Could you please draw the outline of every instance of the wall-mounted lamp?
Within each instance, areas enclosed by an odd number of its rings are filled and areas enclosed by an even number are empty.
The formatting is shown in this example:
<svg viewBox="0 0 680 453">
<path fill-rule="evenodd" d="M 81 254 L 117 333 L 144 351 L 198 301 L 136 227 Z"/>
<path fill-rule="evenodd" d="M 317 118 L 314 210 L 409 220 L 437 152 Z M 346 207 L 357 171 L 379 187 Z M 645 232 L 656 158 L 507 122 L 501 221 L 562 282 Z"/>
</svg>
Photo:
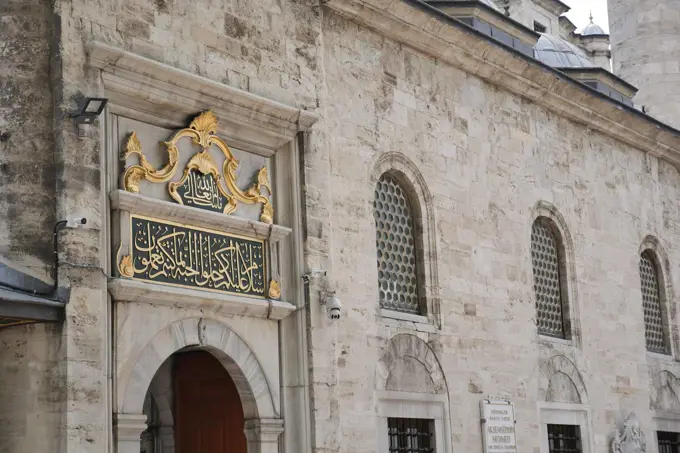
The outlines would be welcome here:
<svg viewBox="0 0 680 453">
<path fill-rule="evenodd" d="M 85 98 L 78 112 L 72 115 L 76 124 L 80 125 L 83 124 L 93 124 L 95 120 L 103 111 L 108 101 L 106 98 Z"/>
</svg>

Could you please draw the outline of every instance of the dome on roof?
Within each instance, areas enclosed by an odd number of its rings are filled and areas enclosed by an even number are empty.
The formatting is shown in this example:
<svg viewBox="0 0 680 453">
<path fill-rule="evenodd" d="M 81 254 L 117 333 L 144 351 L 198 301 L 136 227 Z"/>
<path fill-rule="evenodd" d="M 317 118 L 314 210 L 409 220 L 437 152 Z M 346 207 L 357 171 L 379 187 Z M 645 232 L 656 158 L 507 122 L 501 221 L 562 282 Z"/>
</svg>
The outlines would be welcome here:
<svg viewBox="0 0 680 453">
<path fill-rule="evenodd" d="M 592 11 L 589 17 L 590 21 L 588 25 L 585 27 L 581 33 L 582 36 L 605 35 L 608 35 L 600 26 L 594 23 L 593 18 Z"/>
<path fill-rule="evenodd" d="M 534 57 L 543 63 L 555 68 L 589 68 L 596 67 L 594 63 L 589 59 L 583 50 L 564 39 L 554 36 L 546 34 L 542 34 L 534 47 Z"/>
<path fill-rule="evenodd" d="M 586 26 L 581 33 L 582 36 L 605 35 L 608 35 L 600 26 L 592 22 Z"/>
</svg>

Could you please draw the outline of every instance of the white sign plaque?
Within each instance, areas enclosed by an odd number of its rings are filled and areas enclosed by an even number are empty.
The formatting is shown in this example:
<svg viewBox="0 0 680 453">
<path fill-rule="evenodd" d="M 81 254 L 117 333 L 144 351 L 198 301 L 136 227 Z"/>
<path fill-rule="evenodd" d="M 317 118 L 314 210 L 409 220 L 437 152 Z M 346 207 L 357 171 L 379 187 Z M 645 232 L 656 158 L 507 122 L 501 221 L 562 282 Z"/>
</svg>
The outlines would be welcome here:
<svg viewBox="0 0 680 453">
<path fill-rule="evenodd" d="M 484 453 L 517 453 L 515 426 L 515 411 L 514 406 L 511 402 L 504 400 L 496 400 L 484 399 L 480 401 L 481 422 Z"/>
</svg>

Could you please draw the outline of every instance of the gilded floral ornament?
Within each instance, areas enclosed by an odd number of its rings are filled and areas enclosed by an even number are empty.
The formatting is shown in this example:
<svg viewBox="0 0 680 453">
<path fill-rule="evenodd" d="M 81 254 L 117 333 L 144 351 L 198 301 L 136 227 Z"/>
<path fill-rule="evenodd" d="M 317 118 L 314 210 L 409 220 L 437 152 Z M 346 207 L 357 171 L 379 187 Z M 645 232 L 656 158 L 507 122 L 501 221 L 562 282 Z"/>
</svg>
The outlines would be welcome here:
<svg viewBox="0 0 680 453">
<path fill-rule="evenodd" d="M 238 203 L 262 205 L 260 220 L 265 223 L 272 224 L 274 211 L 269 198 L 272 194 L 266 166 L 258 171 L 254 184 L 242 191 L 236 184 L 236 171 L 239 164 L 226 143 L 217 135 L 218 123 L 214 114 L 209 110 L 197 116 L 188 127 L 180 130 L 168 141 L 162 143 L 168 154 L 168 163 L 160 169 L 155 169 L 148 161 L 142 150 L 141 144 L 135 132 L 130 134 L 121 157 L 124 160 L 133 155 L 138 155 L 139 164 L 126 167 L 123 176 L 123 187 L 130 192 L 139 193 L 141 179 L 156 183 L 163 183 L 171 180 L 178 168 L 179 152 L 176 144 L 181 138 L 190 137 L 194 143 L 202 148 L 189 161 L 180 180 L 168 183 L 168 190 L 172 198 L 181 204 L 228 214 L 232 213 L 238 208 Z M 225 157 L 221 171 L 207 149 L 212 146 L 217 147 Z M 266 188 L 266 195 L 261 194 Z"/>
<path fill-rule="evenodd" d="M 121 275 L 125 277 L 130 278 L 134 276 L 134 272 L 133 261 L 131 255 L 124 255 L 119 263 L 119 271 Z"/>
<path fill-rule="evenodd" d="M 269 298 L 272 299 L 278 300 L 281 296 L 281 290 L 280 283 L 275 280 L 272 279 L 269 284 Z"/>
</svg>

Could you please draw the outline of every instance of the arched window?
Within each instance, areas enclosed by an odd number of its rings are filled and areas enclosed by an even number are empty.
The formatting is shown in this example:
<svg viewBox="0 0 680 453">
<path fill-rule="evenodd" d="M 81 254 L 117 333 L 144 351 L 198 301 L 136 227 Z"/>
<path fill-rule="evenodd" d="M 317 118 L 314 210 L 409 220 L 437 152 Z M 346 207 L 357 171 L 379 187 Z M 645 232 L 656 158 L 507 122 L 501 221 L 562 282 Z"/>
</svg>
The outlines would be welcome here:
<svg viewBox="0 0 680 453">
<path fill-rule="evenodd" d="M 557 229 L 551 221 L 544 217 L 539 217 L 533 223 L 531 235 L 531 252 L 536 303 L 538 330 L 539 334 L 568 339 L 570 335 L 568 307 L 566 297 L 565 263 L 563 257 L 562 242 Z"/>
<path fill-rule="evenodd" d="M 385 173 L 380 178 L 375 188 L 374 201 L 374 216 L 376 224 L 376 237 L 379 295 L 380 305 L 384 308 L 405 312 L 421 314 L 421 306 L 419 294 L 418 263 L 418 254 L 416 236 L 416 228 L 411 203 L 407 192 L 397 178 L 389 173 Z"/>
<path fill-rule="evenodd" d="M 645 250 L 640 257 L 639 267 L 641 283 L 641 288 L 644 316 L 646 347 L 649 351 L 660 353 L 668 353 L 669 351 L 662 306 L 660 278 L 656 260 L 653 252 L 649 250 Z"/>
</svg>

